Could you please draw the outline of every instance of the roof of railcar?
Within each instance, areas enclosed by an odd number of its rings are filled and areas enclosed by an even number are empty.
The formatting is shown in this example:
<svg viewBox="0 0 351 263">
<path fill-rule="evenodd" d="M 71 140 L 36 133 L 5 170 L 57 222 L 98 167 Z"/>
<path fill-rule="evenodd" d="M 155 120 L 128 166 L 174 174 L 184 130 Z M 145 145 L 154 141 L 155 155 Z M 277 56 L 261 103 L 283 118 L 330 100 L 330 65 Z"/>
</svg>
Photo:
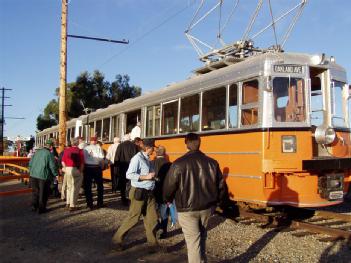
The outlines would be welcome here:
<svg viewBox="0 0 351 263">
<path fill-rule="evenodd" d="M 269 52 L 269 53 L 258 54 L 241 60 L 232 61 L 228 60 L 228 66 L 202 74 L 195 74 L 187 79 L 167 86 L 156 91 L 144 94 L 138 97 L 125 100 L 120 103 L 110 105 L 106 108 L 99 109 L 89 114 L 89 119 L 92 121 L 114 115 L 114 113 L 128 112 L 134 109 L 149 105 L 153 105 L 165 100 L 165 98 L 170 99 L 178 97 L 180 93 L 185 95 L 206 86 L 212 83 L 219 85 L 218 80 L 226 76 L 235 74 L 235 71 L 239 76 L 242 71 L 250 69 L 256 70 L 254 74 L 258 75 L 258 70 L 259 68 L 263 69 L 266 62 L 267 63 L 298 64 L 316 66 L 327 68 L 332 68 L 339 71 L 346 71 L 339 65 L 332 62 L 322 55 L 312 55 L 301 53 Z M 86 120 L 87 115 L 81 115 L 80 117 L 67 121 L 67 128 L 74 127 L 76 120 Z M 56 125 L 37 133 L 40 135 L 50 133 L 57 131 L 59 125 Z M 328 63 L 321 64 L 323 57 Z M 206 64 L 205 66 L 197 70 L 198 71 L 206 67 Z"/>
</svg>

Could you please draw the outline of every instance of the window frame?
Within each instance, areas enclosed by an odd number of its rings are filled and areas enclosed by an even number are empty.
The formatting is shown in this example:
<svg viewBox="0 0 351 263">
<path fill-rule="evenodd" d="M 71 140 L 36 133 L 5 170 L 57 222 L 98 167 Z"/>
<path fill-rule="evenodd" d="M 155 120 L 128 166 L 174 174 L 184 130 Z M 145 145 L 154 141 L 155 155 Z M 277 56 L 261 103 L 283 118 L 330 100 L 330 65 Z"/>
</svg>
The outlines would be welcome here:
<svg viewBox="0 0 351 263">
<path fill-rule="evenodd" d="M 228 108 L 227 99 L 228 101 L 227 94 L 228 84 L 224 84 L 220 85 L 217 85 L 215 86 L 201 91 L 201 102 L 200 107 L 201 105 L 200 112 L 200 122 L 199 124 L 201 133 L 202 132 L 207 132 L 220 131 L 224 131 L 228 129 L 227 127 L 226 116 L 228 113 Z M 224 118 L 225 123 L 224 128 L 207 130 L 203 130 L 202 124 L 203 116 L 203 96 L 205 92 L 214 91 L 215 89 L 219 89 L 221 88 L 225 88 L 225 92 L 226 96 L 225 101 L 225 120 Z"/>
<path fill-rule="evenodd" d="M 180 102 L 180 98 L 178 97 L 179 98 L 169 100 L 161 103 L 161 107 L 160 124 L 160 136 L 171 136 L 178 135 L 179 133 L 179 120 Z M 163 123 L 164 115 L 163 117 L 164 109 L 164 105 L 170 104 L 171 103 L 175 103 L 173 102 L 177 102 L 177 118 L 176 129 L 176 133 L 168 134 L 164 134 L 163 131 Z"/>
<path fill-rule="evenodd" d="M 226 125 L 227 128 L 225 129 L 232 130 L 239 129 L 241 124 L 240 111 L 240 89 L 240 82 L 232 82 L 227 85 L 227 107 L 226 112 L 227 116 Z M 237 119 L 236 126 L 234 127 L 229 127 L 229 122 L 230 116 L 229 112 L 230 102 L 230 87 L 234 85 L 236 85 L 237 105 L 237 111 L 236 115 Z"/>
<path fill-rule="evenodd" d="M 181 116 L 182 99 L 192 97 L 197 95 L 198 96 L 199 104 L 198 110 L 199 120 L 199 126 L 197 131 L 189 131 L 192 132 L 197 132 L 201 131 L 201 125 L 200 121 L 201 117 L 199 116 L 203 115 L 201 113 L 201 97 L 202 99 L 201 92 L 196 92 L 198 93 L 194 93 L 188 94 L 179 98 L 179 111 L 178 132 L 180 134 L 184 134 L 189 133 L 188 131 L 184 132 L 185 131 L 180 132 Z"/>
<path fill-rule="evenodd" d="M 262 103 L 262 94 L 261 96 L 262 90 L 261 92 L 262 81 L 260 76 L 255 76 L 250 78 L 244 79 L 237 83 L 239 91 L 238 92 L 238 128 L 248 128 L 257 127 L 262 124 L 261 123 L 261 116 L 260 116 L 262 109 L 261 111 Z M 243 91 L 244 83 L 254 81 L 255 79 L 258 83 L 258 97 L 256 102 L 254 102 L 248 103 L 244 105 L 243 102 Z M 257 122 L 253 124 L 249 124 L 245 125 L 242 122 L 242 111 L 244 110 L 251 109 L 255 109 L 253 108 L 257 108 Z"/>
</svg>

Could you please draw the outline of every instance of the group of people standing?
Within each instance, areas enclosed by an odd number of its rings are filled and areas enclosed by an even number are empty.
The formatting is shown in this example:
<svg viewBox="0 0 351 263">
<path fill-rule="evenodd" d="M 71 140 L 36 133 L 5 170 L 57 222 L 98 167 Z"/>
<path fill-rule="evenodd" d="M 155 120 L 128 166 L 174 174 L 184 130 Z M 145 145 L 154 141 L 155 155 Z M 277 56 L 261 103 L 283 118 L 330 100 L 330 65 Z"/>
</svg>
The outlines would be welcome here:
<svg viewBox="0 0 351 263">
<path fill-rule="evenodd" d="M 72 140 L 69 146 L 64 149 L 59 156 L 56 152 L 52 140 L 47 140 L 44 147 L 36 151 L 29 163 L 30 178 L 32 189 L 32 210 L 41 213 L 47 212 L 46 206 L 50 190 L 50 185 L 56 182 L 60 171 L 64 178 L 61 192 L 62 198 L 66 200 L 66 208 L 70 211 L 74 211 L 78 209 L 77 203 L 81 187 L 83 186 L 86 199 L 87 207 L 93 210 L 92 181 L 96 182 L 98 195 L 97 208 L 103 207 L 103 185 L 102 172 L 104 165 L 104 154 L 102 149 L 97 143 L 97 137 L 91 137 L 89 146 L 85 144 L 82 139 L 77 137 Z M 54 190 L 58 192 L 57 185 Z"/>
<path fill-rule="evenodd" d="M 226 188 L 218 162 L 204 154 L 200 149 L 201 140 L 198 134 L 188 133 L 185 138 L 187 153 L 178 159 L 171 165 L 165 157 L 165 148 L 161 146 L 156 148 L 156 157 L 152 162 L 150 159 L 155 147 L 153 140 L 145 139 L 142 144 L 142 150 L 132 157 L 125 177 L 131 181 L 131 188 L 129 193 L 130 205 L 128 214 L 115 234 L 112 239 L 114 250 L 119 251 L 124 249 L 123 239 L 130 229 L 135 227 L 142 215 L 148 244 L 153 249 L 159 249 L 156 234 L 158 229 L 163 230 L 162 234 L 166 236 L 168 218 L 162 218 L 159 223 L 156 207 L 158 205 L 161 216 L 168 207 L 171 211 L 177 207 L 179 223 L 183 231 L 188 250 L 188 261 L 191 263 L 206 262 L 206 249 L 207 227 L 210 216 L 213 212 L 213 208 L 219 203 L 223 203 L 226 199 Z"/>
<path fill-rule="evenodd" d="M 112 238 L 113 249 L 119 251 L 125 249 L 123 241 L 128 231 L 132 228 L 143 218 L 147 241 L 151 249 L 159 249 L 158 239 L 167 237 L 168 210 L 170 212 L 172 224 L 176 223 L 177 217 L 183 231 L 188 250 L 188 262 L 206 262 L 205 243 L 207 234 L 206 229 L 213 207 L 224 200 L 226 194 L 222 174 L 217 162 L 200 151 L 200 138 L 198 134 L 188 133 L 185 138 L 187 153 L 176 160 L 171 164 L 166 156 L 166 149 L 162 146 L 155 147 L 154 140 L 135 137 L 132 142 L 128 134 L 120 144 L 119 138 L 114 138 L 114 144 L 109 147 L 106 158 L 110 163 L 112 186 L 112 192 L 120 191 L 121 200 L 123 205 L 129 205 L 128 214 Z M 96 138 L 92 138 L 90 145 L 84 147 L 79 147 L 79 139 L 75 138 L 72 142 L 72 146 L 65 149 L 62 158 L 63 169 L 67 177 L 66 200 L 67 208 L 72 211 L 76 210 L 79 191 L 83 179 L 84 191 L 88 208 L 93 209 L 93 202 L 91 188 L 92 180 L 96 182 L 98 193 L 97 207 L 103 207 L 103 195 L 102 172 L 104 156 L 101 147 L 96 144 Z M 33 156 L 30 165 L 30 173 L 32 178 L 36 178 L 36 174 L 43 174 L 43 169 L 47 170 L 42 179 L 34 180 L 33 195 L 33 208 L 42 211 L 46 204 L 38 199 L 40 195 L 40 184 L 50 180 L 50 174 L 55 177 L 57 173 L 53 157 L 45 146 Z M 45 163 L 42 168 L 37 168 L 37 162 Z M 154 150 L 156 150 L 156 157 L 151 161 Z"/>
</svg>

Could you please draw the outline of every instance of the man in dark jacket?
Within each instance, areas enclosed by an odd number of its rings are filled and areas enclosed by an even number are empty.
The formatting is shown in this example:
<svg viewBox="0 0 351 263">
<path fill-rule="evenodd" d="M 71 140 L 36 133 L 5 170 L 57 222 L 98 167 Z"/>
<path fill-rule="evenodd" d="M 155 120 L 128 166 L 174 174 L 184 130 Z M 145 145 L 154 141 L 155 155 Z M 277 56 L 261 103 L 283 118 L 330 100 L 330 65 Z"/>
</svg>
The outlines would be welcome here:
<svg viewBox="0 0 351 263">
<path fill-rule="evenodd" d="M 31 159 L 29 166 L 29 170 L 31 179 L 32 195 L 32 210 L 41 213 L 47 212 L 46 206 L 50 189 L 50 184 L 57 175 L 58 177 L 58 170 L 55 161 L 54 157 L 50 151 L 50 147 L 52 146 L 52 141 L 48 140 L 44 148 L 37 151 Z"/>
<path fill-rule="evenodd" d="M 135 154 L 139 151 L 136 145 L 131 141 L 130 140 L 130 136 L 125 136 L 124 140 L 117 148 L 114 161 L 115 169 L 116 169 L 115 173 L 117 176 L 117 187 L 119 188 L 121 196 L 122 204 L 124 205 L 128 205 L 128 201 L 126 197 L 126 173 L 128 169 L 130 162 L 130 161 Z"/>
<path fill-rule="evenodd" d="M 164 181 L 163 194 L 164 200 L 168 202 L 172 202 L 174 198 L 178 212 L 178 219 L 183 231 L 188 251 L 188 259 L 189 263 L 193 263 L 206 262 L 206 252 L 205 247 L 207 232 L 206 228 L 213 207 L 219 202 L 224 201 L 225 195 L 225 190 L 223 177 L 217 161 L 207 156 L 199 150 L 200 146 L 200 137 L 194 133 L 188 133 L 185 138 L 185 142 L 188 152 L 173 163 Z"/>
</svg>

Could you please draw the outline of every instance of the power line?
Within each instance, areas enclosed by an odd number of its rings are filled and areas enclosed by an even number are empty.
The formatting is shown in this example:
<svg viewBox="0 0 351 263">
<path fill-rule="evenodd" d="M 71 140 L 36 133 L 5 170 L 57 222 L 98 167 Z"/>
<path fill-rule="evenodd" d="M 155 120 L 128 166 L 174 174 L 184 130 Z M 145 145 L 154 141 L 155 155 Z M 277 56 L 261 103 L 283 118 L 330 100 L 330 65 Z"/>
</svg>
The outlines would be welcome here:
<svg viewBox="0 0 351 263">
<path fill-rule="evenodd" d="M 128 44 L 129 42 L 129 41 L 124 39 L 122 40 L 114 40 L 103 38 L 90 37 L 86 36 L 77 35 L 73 35 L 67 34 L 67 37 L 77 38 L 84 39 L 100 41 L 111 42 L 111 43 Z"/>
<path fill-rule="evenodd" d="M 195 1 L 192 1 L 192 3 L 188 4 L 184 7 L 169 17 L 162 21 L 162 22 L 151 29 L 147 31 L 139 37 L 134 41 L 129 44 L 128 47 L 125 48 L 121 51 L 112 56 L 105 61 L 97 67 L 101 67 L 105 65 L 118 56 L 122 54 L 128 50 L 137 43 L 153 32 L 161 27 L 177 16 L 183 12 L 195 3 Z"/>
</svg>

